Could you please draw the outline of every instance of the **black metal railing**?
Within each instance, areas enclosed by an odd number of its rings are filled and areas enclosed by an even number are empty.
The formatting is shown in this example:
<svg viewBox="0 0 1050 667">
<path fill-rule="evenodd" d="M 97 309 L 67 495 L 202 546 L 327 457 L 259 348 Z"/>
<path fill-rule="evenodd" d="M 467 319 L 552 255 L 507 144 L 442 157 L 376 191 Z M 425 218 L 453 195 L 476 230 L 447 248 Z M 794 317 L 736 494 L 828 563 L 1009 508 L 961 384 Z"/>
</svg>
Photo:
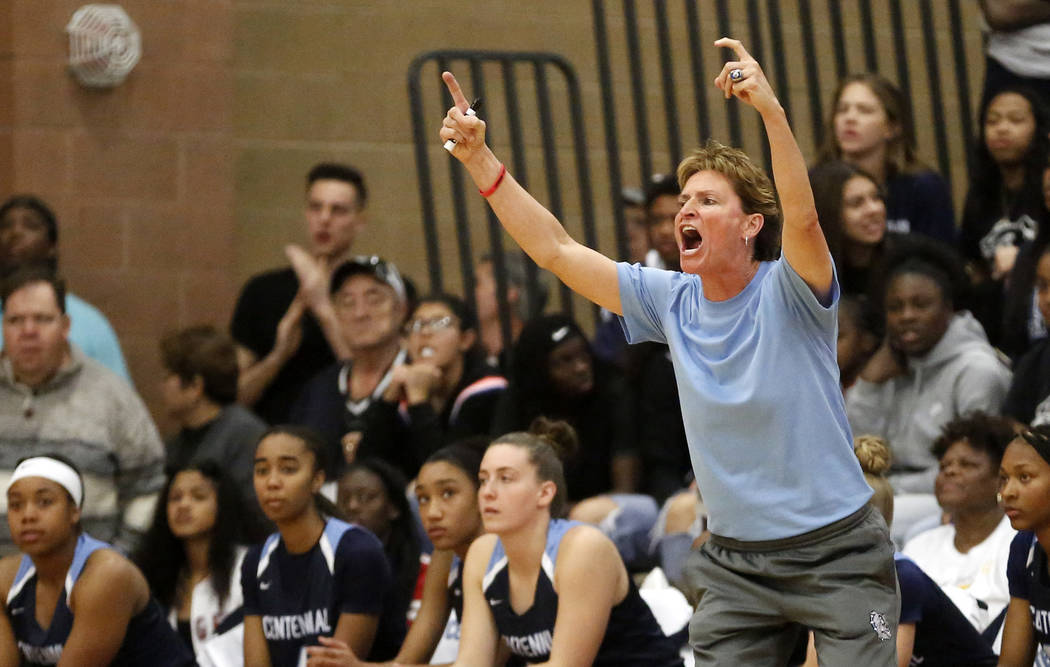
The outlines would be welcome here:
<svg viewBox="0 0 1050 667">
<path fill-rule="evenodd" d="M 579 234 L 580 241 L 594 248 L 597 244 L 595 214 L 579 83 L 573 67 L 562 57 L 551 53 L 450 50 L 425 53 L 414 59 L 407 74 L 431 290 L 445 290 L 443 239 L 453 235 L 464 297 L 474 306 L 474 262 L 483 254 L 491 256 L 499 296 L 507 293 L 504 249 L 505 237 L 498 220 L 476 195 L 467 200 L 472 187 L 457 161 L 440 149 L 436 128 L 452 102 L 439 75 L 442 70 L 457 72 L 466 94 L 482 99 L 480 116 L 490 120 L 486 140 L 498 150 L 517 181 L 540 196 L 552 213 Z M 537 266 L 525 256 L 529 302 L 535 302 L 540 289 Z M 574 315 L 574 301 L 570 289 L 560 284 L 560 311 Z M 504 340 L 511 339 L 507 301 L 500 297 L 500 318 Z M 570 158 L 575 171 L 571 177 L 562 175 L 565 157 Z M 479 244 L 476 220 L 485 219 L 485 238 Z M 532 173 L 543 171 L 543 178 L 532 182 Z M 447 178 L 446 182 L 436 188 L 435 179 Z M 524 89 L 531 79 L 532 90 Z M 444 175 L 438 172 L 444 162 Z M 577 202 L 569 201 L 575 192 Z"/>
<path fill-rule="evenodd" d="M 431 288 L 440 290 L 449 278 L 442 274 L 447 257 L 457 256 L 464 295 L 473 300 L 473 254 L 483 247 L 493 258 L 499 293 L 505 293 L 503 257 L 505 238 L 498 222 L 478 198 L 466 194 L 472 187 L 455 161 L 442 152 L 435 138 L 437 123 L 451 102 L 439 78 L 440 70 L 455 67 L 464 80 L 464 89 L 486 100 L 481 116 L 492 119 L 488 139 L 507 157 L 507 167 L 584 243 L 597 249 L 599 236 L 612 235 L 619 259 L 628 256 L 622 197 L 623 185 L 638 186 L 657 172 L 672 172 L 685 151 L 712 136 L 763 155 L 769 167 L 769 148 L 755 114 L 746 114 L 738 103 L 725 103 L 711 83 L 725 56 L 710 45 L 720 35 L 739 36 L 765 68 L 807 154 L 814 159 L 823 136 L 830 97 L 838 81 L 852 72 L 878 71 L 904 90 L 918 133 L 920 153 L 932 156 L 959 200 L 969 166 L 974 113 L 970 74 L 982 61 L 976 2 L 957 0 L 592 0 L 593 38 L 596 51 L 596 98 L 582 99 L 575 70 L 563 57 L 554 54 L 480 51 L 438 51 L 421 55 L 412 62 L 408 76 Z M 602 124 L 603 145 L 588 146 L 583 118 Z M 600 156 L 605 166 L 592 182 L 587 156 Z M 571 314 L 574 300 L 562 285 L 560 308 Z M 529 261 L 529 290 L 536 290 L 536 267 Z M 598 196 L 598 214 L 593 204 L 595 188 L 609 188 Z M 561 173 L 570 158 L 576 174 Z M 545 177 L 529 182 L 538 169 Z M 506 304 L 501 304 L 506 335 Z M 474 221 L 486 221 L 480 233 Z M 568 194 L 579 195 L 575 207 Z M 533 90 L 521 83 L 532 79 Z"/>
<path fill-rule="evenodd" d="M 738 104 L 716 104 L 711 83 L 721 64 L 710 43 L 720 35 L 738 36 L 764 67 L 800 137 L 807 154 L 814 156 L 823 136 L 829 96 L 840 79 L 853 72 L 877 71 L 904 90 L 913 119 L 917 106 L 924 110 L 917 125 L 921 146 L 932 147 L 936 167 L 957 191 L 968 172 L 973 131 L 974 98 L 967 73 L 972 63 L 981 62 L 976 3 L 953 0 L 830 0 L 820 3 L 807 0 L 591 0 L 609 172 L 609 194 L 617 200 L 624 184 L 637 185 L 656 173 L 672 172 L 686 149 L 713 136 L 738 146 L 750 143 L 770 161 L 764 133 L 746 124 Z M 612 64 L 615 54 L 628 62 L 627 81 L 617 80 Z M 626 148 L 637 155 L 637 169 L 621 160 Z M 622 228 L 623 209 L 616 204 L 613 217 Z M 675 67 L 689 68 L 689 78 L 676 77 Z M 663 128 L 653 107 L 663 106 Z M 616 116 L 629 110 L 632 117 L 626 121 Z M 822 44 L 817 30 L 831 37 Z M 938 48 L 939 42 L 950 42 L 951 49 Z M 619 231 L 621 257 L 625 251 Z"/>
</svg>

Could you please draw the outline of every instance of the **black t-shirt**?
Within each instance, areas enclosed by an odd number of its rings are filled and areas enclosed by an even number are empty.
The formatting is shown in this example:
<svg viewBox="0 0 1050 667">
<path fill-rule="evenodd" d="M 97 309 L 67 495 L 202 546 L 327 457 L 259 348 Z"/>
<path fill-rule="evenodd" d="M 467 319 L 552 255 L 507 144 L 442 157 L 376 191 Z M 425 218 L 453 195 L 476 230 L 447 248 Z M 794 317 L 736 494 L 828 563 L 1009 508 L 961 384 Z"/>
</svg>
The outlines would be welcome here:
<svg viewBox="0 0 1050 667">
<path fill-rule="evenodd" d="M 1002 408 L 1003 414 L 1024 423 L 1031 423 L 1035 417 L 1038 406 L 1050 396 L 1050 338 L 1045 338 L 1036 342 L 1015 364 L 1011 384 Z"/>
<path fill-rule="evenodd" d="M 298 279 L 291 267 L 259 274 L 247 282 L 238 299 L 231 324 L 231 335 L 238 344 L 250 350 L 261 360 L 274 348 L 278 324 L 294 299 L 299 287 Z M 307 311 L 302 318 L 302 340 L 296 352 L 281 369 L 254 406 L 254 411 L 269 424 L 286 423 L 292 405 L 306 382 L 322 369 L 334 362 L 335 358 L 316 319 Z"/>
</svg>

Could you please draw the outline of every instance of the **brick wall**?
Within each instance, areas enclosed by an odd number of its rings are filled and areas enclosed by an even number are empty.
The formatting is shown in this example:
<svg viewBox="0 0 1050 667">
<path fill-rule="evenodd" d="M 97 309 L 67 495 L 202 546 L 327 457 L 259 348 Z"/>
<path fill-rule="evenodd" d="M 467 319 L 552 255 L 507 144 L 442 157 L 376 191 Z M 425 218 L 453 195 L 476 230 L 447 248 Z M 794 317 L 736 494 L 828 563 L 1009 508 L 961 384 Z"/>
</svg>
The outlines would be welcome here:
<svg viewBox="0 0 1050 667">
<path fill-rule="evenodd" d="M 232 114 L 233 1 L 224 0 L 126 0 L 122 5 L 142 31 L 143 57 L 126 82 L 113 90 L 94 90 L 81 87 L 66 71 L 68 39 L 63 29 L 81 2 L 58 0 L 12 0 L 4 5 L 0 34 L 0 196 L 32 191 L 54 206 L 60 222 L 60 266 L 72 290 L 105 311 L 117 331 L 138 390 L 155 409 L 160 371 L 157 338 L 170 328 L 203 321 L 225 324 L 235 293 L 230 258 L 234 256 Z"/>
</svg>

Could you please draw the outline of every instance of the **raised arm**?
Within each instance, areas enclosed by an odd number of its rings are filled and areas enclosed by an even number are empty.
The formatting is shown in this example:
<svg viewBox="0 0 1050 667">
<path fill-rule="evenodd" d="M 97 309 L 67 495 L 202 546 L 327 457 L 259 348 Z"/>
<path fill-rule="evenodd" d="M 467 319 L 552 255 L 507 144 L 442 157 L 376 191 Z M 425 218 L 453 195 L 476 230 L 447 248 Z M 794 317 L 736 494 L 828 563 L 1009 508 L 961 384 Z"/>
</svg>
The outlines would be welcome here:
<svg viewBox="0 0 1050 667">
<path fill-rule="evenodd" d="M 818 219 L 805 161 L 794 137 L 784 110 L 776 97 L 759 64 L 746 50 L 738 40 L 723 37 L 715 42 L 715 46 L 732 48 L 738 60 L 726 62 L 714 83 L 727 97 L 734 96 L 754 107 L 761 116 L 770 145 L 774 178 L 781 205 L 783 220 L 782 255 L 819 298 L 823 299 L 830 292 L 833 272 L 831 256 Z M 738 79 L 731 78 L 731 74 L 739 69 Z"/>
<path fill-rule="evenodd" d="M 580 244 L 571 238 L 559 221 L 507 173 L 500 162 L 485 143 L 485 122 L 475 116 L 465 114 L 469 106 L 453 74 L 445 72 L 442 76 L 453 98 L 454 106 L 449 109 L 440 132 L 441 141 L 455 140 L 451 153 L 463 163 L 481 192 L 486 193 L 495 188 L 486 198 L 508 233 L 539 266 L 552 272 L 577 293 L 615 313 L 622 314 L 615 262 L 594 250 Z"/>
</svg>

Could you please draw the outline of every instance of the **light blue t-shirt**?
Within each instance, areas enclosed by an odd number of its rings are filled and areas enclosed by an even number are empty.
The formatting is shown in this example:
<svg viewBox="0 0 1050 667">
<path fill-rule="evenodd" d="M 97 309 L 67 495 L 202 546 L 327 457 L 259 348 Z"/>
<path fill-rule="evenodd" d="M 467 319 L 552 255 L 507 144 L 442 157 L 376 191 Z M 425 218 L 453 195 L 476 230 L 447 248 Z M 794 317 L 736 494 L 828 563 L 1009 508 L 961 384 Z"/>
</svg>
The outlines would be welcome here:
<svg viewBox="0 0 1050 667">
<path fill-rule="evenodd" d="M 838 377 L 836 354 L 838 284 L 835 279 L 827 307 L 821 304 L 800 276 L 783 260 L 762 263 L 747 288 L 729 300 L 717 302 L 704 299 L 699 276 L 620 263 L 617 267 L 625 333 L 629 342 L 654 341 L 670 345 L 692 465 L 708 512 L 710 530 L 716 535 L 744 541 L 781 539 L 800 535 L 846 517 L 863 506 L 872 495 L 855 456 Z"/>
</svg>

